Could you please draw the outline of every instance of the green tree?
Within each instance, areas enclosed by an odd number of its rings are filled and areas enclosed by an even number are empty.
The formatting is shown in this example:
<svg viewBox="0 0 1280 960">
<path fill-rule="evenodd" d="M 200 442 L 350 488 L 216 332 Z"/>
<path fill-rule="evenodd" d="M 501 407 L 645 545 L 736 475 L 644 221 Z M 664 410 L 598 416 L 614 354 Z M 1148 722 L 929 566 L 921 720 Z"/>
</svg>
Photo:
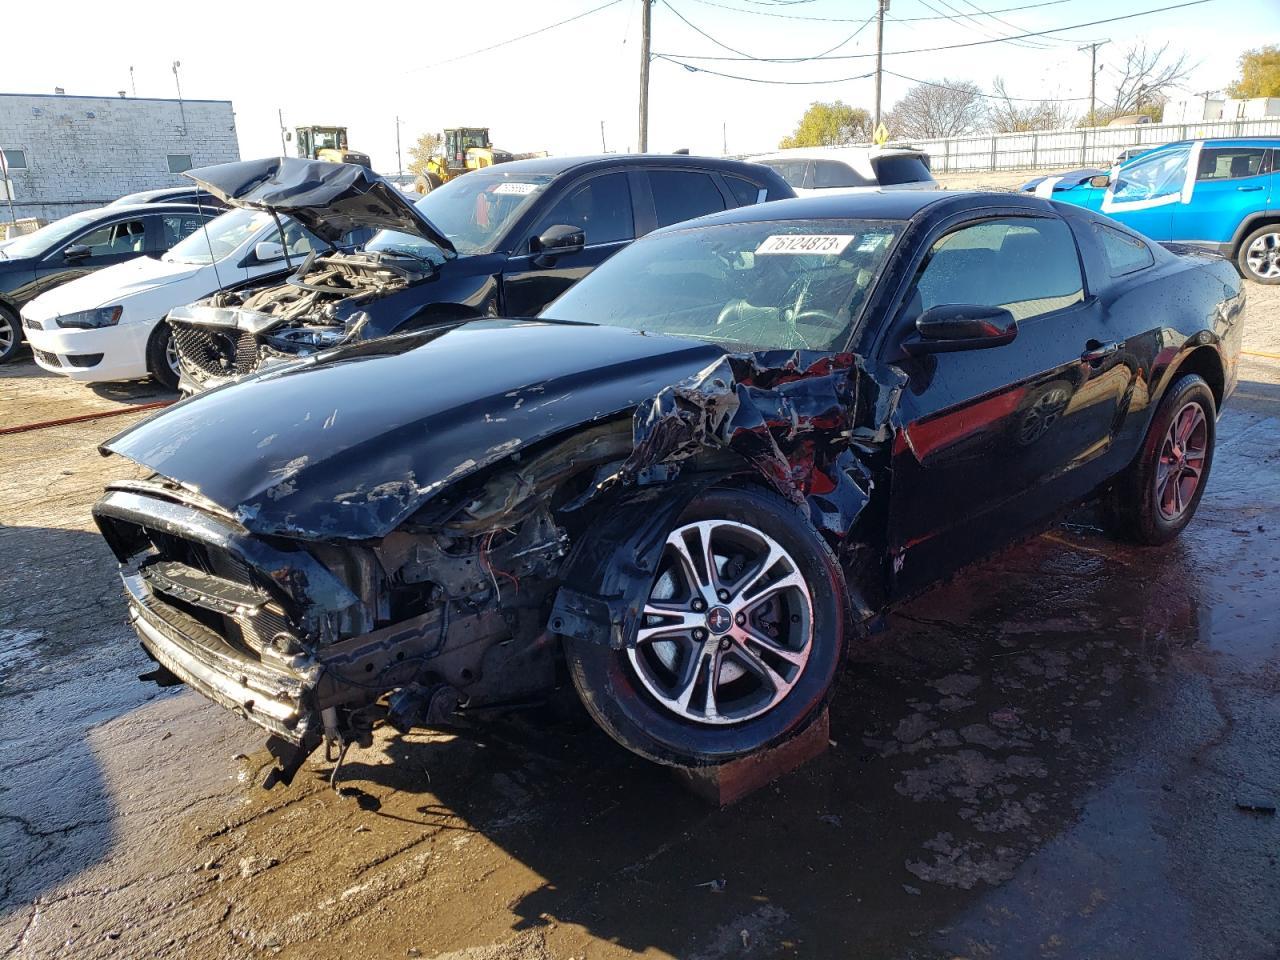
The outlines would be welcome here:
<svg viewBox="0 0 1280 960">
<path fill-rule="evenodd" d="M 409 171 L 416 175 L 421 175 L 426 172 L 428 160 L 441 148 L 443 140 L 442 134 L 437 133 L 423 133 L 409 149 L 410 161 L 408 165 Z"/>
<path fill-rule="evenodd" d="M 1261 97 L 1280 97 L 1280 46 L 1270 45 L 1244 52 L 1239 59 L 1241 78 L 1227 88 L 1228 95 L 1233 98 L 1242 99 Z"/>
<path fill-rule="evenodd" d="M 812 102 L 805 112 L 792 135 L 783 138 L 778 146 L 783 149 L 816 146 L 832 146 L 867 140 L 871 137 L 871 118 L 866 110 L 849 106 L 839 99 L 833 102 Z"/>
</svg>

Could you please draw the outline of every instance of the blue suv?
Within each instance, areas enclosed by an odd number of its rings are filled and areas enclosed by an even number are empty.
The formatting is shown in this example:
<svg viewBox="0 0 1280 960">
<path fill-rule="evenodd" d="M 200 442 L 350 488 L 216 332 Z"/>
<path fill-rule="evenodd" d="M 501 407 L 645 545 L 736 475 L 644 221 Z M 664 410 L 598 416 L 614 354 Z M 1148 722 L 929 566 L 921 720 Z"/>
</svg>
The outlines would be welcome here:
<svg viewBox="0 0 1280 960">
<path fill-rule="evenodd" d="M 1243 276 L 1261 283 L 1280 284 L 1280 179 L 1275 172 L 1280 161 L 1280 137 L 1193 140 L 1166 144 L 1141 153 L 1101 176 L 1048 178 L 1035 187 L 1037 194 L 1102 212 L 1156 241 L 1174 241 L 1206 247 L 1234 260 Z"/>
</svg>

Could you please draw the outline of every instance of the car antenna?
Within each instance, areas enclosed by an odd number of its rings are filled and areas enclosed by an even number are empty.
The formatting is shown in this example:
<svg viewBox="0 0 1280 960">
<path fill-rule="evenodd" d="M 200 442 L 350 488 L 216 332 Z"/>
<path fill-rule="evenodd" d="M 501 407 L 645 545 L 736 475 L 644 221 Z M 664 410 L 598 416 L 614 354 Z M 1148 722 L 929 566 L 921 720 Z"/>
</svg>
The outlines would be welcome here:
<svg viewBox="0 0 1280 960">
<path fill-rule="evenodd" d="M 270 211 L 277 226 L 286 263 L 290 270 L 294 268 L 289 253 L 287 240 L 284 229 L 279 216 L 276 210 L 272 209 Z"/>
</svg>

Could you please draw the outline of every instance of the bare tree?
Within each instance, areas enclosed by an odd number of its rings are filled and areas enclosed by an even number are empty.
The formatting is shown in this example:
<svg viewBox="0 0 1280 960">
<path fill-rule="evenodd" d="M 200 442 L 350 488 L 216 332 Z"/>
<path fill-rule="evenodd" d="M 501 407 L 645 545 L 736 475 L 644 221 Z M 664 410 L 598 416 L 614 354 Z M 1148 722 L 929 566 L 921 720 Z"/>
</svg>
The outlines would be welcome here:
<svg viewBox="0 0 1280 960">
<path fill-rule="evenodd" d="M 1152 49 L 1145 44 L 1135 44 L 1126 51 L 1120 66 L 1113 68 L 1121 75 L 1116 81 L 1107 119 L 1128 114 L 1139 113 L 1161 106 L 1168 98 L 1168 91 L 1190 75 L 1199 64 L 1190 62 L 1186 52 L 1170 53 L 1168 43 Z"/>
<path fill-rule="evenodd" d="M 923 139 L 957 136 L 974 132 L 982 126 L 984 115 L 981 90 L 971 82 L 944 79 L 935 83 L 920 83 L 910 89 L 891 109 L 886 119 L 892 137 Z"/>
<path fill-rule="evenodd" d="M 1021 101 L 1009 95 L 1002 78 L 998 77 L 993 82 L 993 94 L 987 105 L 987 120 L 991 130 L 998 133 L 1013 133 L 1066 128 L 1071 125 L 1074 119 L 1063 103 L 1045 100 L 1031 102 Z"/>
</svg>

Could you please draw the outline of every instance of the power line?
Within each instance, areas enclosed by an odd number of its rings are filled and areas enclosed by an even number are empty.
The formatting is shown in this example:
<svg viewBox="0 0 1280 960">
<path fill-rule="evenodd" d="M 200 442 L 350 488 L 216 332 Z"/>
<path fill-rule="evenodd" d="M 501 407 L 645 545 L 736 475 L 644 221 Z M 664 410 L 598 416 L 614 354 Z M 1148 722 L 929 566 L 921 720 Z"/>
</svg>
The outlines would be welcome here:
<svg viewBox="0 0 1280 960">
<path fill-rule="evenodd" d="M 1045 49 L 1049 45 L 1038 41 L 1022 40 L 1010 38 L 1007 34 L 979 23 L 973 15 L 960 10 L 944 0 L 937 0 L 946 8 L 953 11 L 953 15 L 949 19 L 955 23 L 990 39 L 1010 39 L 1015 45 L 1026 48 Z M 919 0 L 920 4 L 939 14 L 943 13 L 926 0 Z"/>
<path fill-rule="evenodd" d="M 743 9 L 713 0 L 694 0 L 698 3 L 743 14 L 813 22 L 856 23 L 860 22 L 860 18 L 822 17 L 780 13 L 759 10 Z M 1071 0 L 1042 0 L 1038 2 L 983 12 L 987 15 L 1025 10 L 1071 2 Z M 906 18 L 894 17 L 893 21 L 903 23 L 953 19 L 947 16 L 907 17 Z"/>
<path fill-rule="evenodd" d="M 696 32 L 717 46 L 741 56 L 742 58 L 758 62 L 779 62 L 792 63 L 805 62 L 811 60 L 820 59 L 851 42 L 875 18 L 876 14 L 861 22 L 860 26 L 842 41 L 818 54 L 806 57 L 784 58 L 771 58 L 754 56 L 729 45 L 721 41 L 690 21 L 668 1 L 665 5 L 676 17 Z"/>
<path fill-rule="evenodd" d="M 923 80 L 885 69 L 884 72 L 892 76 L 915 83 L 937 88 L 954 91 L 973 92 L 977 96 L 984 99 L 1003 100 L 1036 103 L 1064 103 L 1086 101 L 1090 99 L 1089 97 L 1050 98 L 1045 97 L 1029 98 L 1007 96 L 971 91 L 939 83 Z"/>
<path fill-rule="evenodd" d="M 606 3 L 571 17 L 547 25 L 524 34 L 509 38 L 479 49 L 474 50 L 443 60 L 413 68 L 406 72 L 428 69 L 456 62 L 466 58 L 491 51 L 499 48 L 546 32 L 553 29 L 581 19 L 622 2 L 622 0 L 610 0 Z"/>
<path fill-rule="evenodd" d="M 1029 32 L 1019 35 L 1000 39 L 975 41 L 924 48 L 918 48 L 894 51 L 884 51 L 884 56 L 933 52 L 972 47 L 1058 33 L 1126 20 L 1212 2 L 1214 0 L 1188 0 L 1184 2 L 1114 17 L 1038 31 Z M 729 61 L 759 58 L 749 58 L 672 53 L 664 56 L 700 60 Z M 875 53 L 861 53 L 829 56 L 820 58 L 826 60 L 848 60 L 873 57 Z M 784 58 L 778 58 L 775 62 L 789 62 Z"/>
<path fill-rule="evenodd" d="M 749 82 L 772 85 L 817 85 L 838 83 L 856 80 L 865 79 L 872 76 L 874 72 L 870 72 L 854 76 L 816 80 L 795 81 L 781 80 L 775 80 L 731 74 L 689 64 L 664 54 L 654 53 L 653 58 L 668 61 L 694 73 L 701 73 L 731 79 Z"/>
</svg>

